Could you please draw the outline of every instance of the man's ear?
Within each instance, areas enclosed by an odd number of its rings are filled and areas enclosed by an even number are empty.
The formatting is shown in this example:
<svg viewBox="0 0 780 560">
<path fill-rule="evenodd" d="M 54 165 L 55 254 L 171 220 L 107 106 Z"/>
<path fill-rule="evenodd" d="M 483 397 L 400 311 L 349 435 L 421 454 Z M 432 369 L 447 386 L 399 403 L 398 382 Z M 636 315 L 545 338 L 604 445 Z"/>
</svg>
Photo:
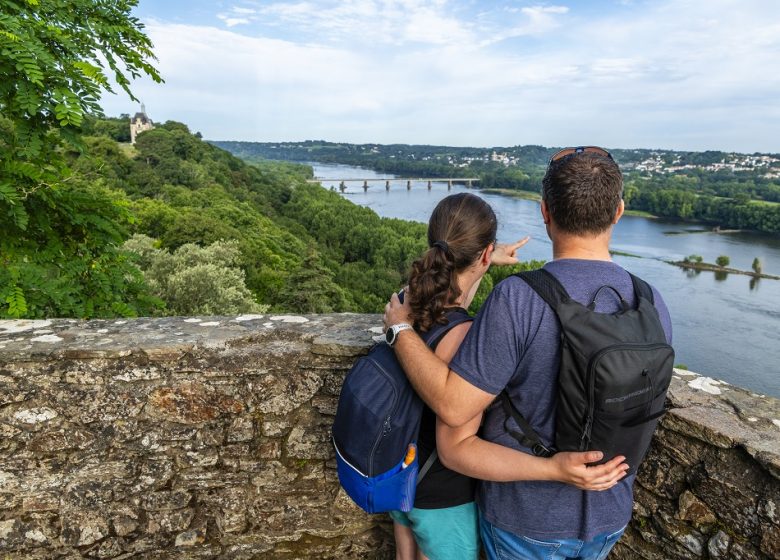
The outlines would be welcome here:
<svg viewBox="0 0 780 560">
<path fill-rule="evenodd" d="M 549 225 L 550 221 L 550 214 L 545 201 L 543 199 L 541 202 L 541 211 L 543 219 L 543 222 L 547 225 Z"/>
<path fill-rule="evenodd" d="M 616 211 L 615 216 L 613 220 L 613 225 L 617 223 L 624 213 L 625 209 L 625 204 L 623 200 L 621 199 L 618 207 Z"/>
</svg>

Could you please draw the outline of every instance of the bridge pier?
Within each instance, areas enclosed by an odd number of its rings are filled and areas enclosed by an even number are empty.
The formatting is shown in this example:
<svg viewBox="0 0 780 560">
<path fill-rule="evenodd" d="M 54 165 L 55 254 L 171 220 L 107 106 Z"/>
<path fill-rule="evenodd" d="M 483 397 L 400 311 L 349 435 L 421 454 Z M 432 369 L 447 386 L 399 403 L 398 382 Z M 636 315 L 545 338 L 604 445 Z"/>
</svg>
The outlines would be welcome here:
<svg viewBox="0 0 780 560">
<path fill-rule="evenodd" d="M 363 186 L 364 192 L 367 192 L 368 188 L 368 184 L 367 180 L 364 180 Z"/>
<path fill-rule="evenodd" d="M 470 188 L 472 187 L 472 180 L 468 180 L 467 183 L 467 187 Z"/>
<path fill-rule="evenodd" d="M 345 192 L 346 188 L 345 182 L 343 181 L 341 181 L 339 187 L 340 191 L 343 193 Z"/>
<path fill-rule="evenodd" d="M 407 183 L 407 190 L 410 190 L 411 188 L 411 180 L 408 180 Z"/>
<path fill-rule="evenodd" d="M 452 188 L 453 182 L 450 178 L 450 180 L 448 180 L 448 190 L 449 192 Z"/>
<path fill-rule="evenodd" d="M 427 185 L 427 189 L 430 190 L 431 190 L 432 186 L 432 184 L 431 180 L 428 180 Z"/>
<path fill-rule="evenodd" d="M 386 180 L 386 190 L 389 191 L 390 189 L 390 181 L 388 180 Z"/>
</svg>

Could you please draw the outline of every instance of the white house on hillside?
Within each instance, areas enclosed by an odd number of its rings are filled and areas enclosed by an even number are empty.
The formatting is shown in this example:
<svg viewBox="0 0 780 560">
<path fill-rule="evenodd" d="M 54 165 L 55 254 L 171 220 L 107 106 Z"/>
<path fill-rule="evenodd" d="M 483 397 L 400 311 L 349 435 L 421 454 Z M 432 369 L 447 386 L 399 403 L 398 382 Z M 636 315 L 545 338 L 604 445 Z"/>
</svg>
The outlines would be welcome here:
<svg viewBox="0 0 780 560">
<path fill-rule="evenodd" d="M 153 121 L 147 116 L 144 103 L 141 106 L 141 111 L 136 113 L 131 119 L 130 122 L 131 144 L 135 144 L 137 136 L 140 132 L 154 129 Z"/>
</svg>

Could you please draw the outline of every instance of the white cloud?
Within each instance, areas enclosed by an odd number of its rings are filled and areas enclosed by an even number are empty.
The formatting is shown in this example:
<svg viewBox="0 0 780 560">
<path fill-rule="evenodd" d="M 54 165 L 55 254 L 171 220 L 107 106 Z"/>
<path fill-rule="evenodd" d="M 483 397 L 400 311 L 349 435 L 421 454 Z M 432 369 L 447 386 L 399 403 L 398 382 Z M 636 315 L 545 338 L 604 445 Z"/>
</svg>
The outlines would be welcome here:
<svg viewBox="0 0 780 560">
<path fill-rule="evenodd" d="M 259 13 L 267 18 L 277 18 L 276 25 L 285 24 L 296 30 L 316 37 L 318 41 L 326 40 L 355 45 L 356 43 L 398 45 L 409 43 L 448 44 L 463 40 L 471 35 L 469 23 L 447 14 L 447 0 L 339 0 L 316 3 L 304 0 L 299 2 L 275 2 L 259 8 Z"/>
<path fill-rule="evenodd" d="M 230 17 L 225 15 L 220 14 L 218 17 L 225 22 L 226 26 L 230 28 L 235 26 L 244 24 L 244 25 L 252 23 L 249 19 L 245 18 Z"/>
<path fill-rule="evenodd" d="M 514 13 L 501 9 L 473 15 L 444 0 L 349 0 L 316 3 L 312 0 L 263 4 L 228 9 L 221 19 L 243 19 L 240 34 L 234 29 L 152 22 L 148 26 L 166 83 L 162 87 L 139 81 L 136 88 L 153 118 L 184 120 L 209 138 L 272 140 L 319 138 L 344 141 L 431 143 L 466 145 L 508 145 L 528 142 L 552 145 L 597 143 L 612 147 L 712 148 L 777 151 L 776 130 L 780 129 L 780 23 L 780 3 L 748 0 L 736 11 L 727 0 L 664 2 L 637 5 L 596 16 L 560 5 L 526 7 Z M 114 114 L 134 110 L 118 98 L 106 98 L 106 110 Z"/>
</svg>

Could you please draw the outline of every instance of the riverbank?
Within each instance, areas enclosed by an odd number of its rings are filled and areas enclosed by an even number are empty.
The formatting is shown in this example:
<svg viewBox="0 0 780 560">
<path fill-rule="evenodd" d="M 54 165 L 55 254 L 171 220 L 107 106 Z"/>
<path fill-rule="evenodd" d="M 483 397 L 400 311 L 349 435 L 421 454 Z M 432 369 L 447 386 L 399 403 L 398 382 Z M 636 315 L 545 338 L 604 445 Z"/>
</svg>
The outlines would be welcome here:
<svg viewBox="0 0 780 560">
<path fill-rule="evenodd" d="M 538 202 L 541 201 L 541 194 L 537 192 L 511 189 L 493 188 L 483 188 L 478 190 L 483 193 L 490 194 L 495 194 L 508 197 L 534 201 Z M 657 216 L 645 211 L 626 209 L 624 215 L 628 216 L 641 217 L 651 219 L 659 218 Z"/>
<path fill-rule="evenodd" d="M 535 201 L 541 201 L 541 194 L 536 192 L 511 189 L 495 188 L 478 188 L 479 192 L 489 194 L 494 194 L 516 198 Z"/>
<path fill-rule="evenodd" d="M 704 233 L 724 234 L 743 233 L 745 230 L 735 229 L 721 229 L 717 227 L 709 229 L 687 229 L 683 231 L 673 231 L 663 232 L 667 235 L 682 235 Z M 700 222 L 693 220 L 689 220 L 688 223 L 700 223 L 704 224 L 704 222 Z"/>
<path fill-rule="evenodd" d="M 744 275 L 751 276 L 755 278 L 763 278 L 776 280 L 780 280 L 780 276 L 763 273 L 759 273 L 727 267 L 721 267 L 717 265 L 709 263 L 702 263 L 683 261 L 663 261 L 671 264 L 686 269 L 700 270 Z"/>
</svg>

